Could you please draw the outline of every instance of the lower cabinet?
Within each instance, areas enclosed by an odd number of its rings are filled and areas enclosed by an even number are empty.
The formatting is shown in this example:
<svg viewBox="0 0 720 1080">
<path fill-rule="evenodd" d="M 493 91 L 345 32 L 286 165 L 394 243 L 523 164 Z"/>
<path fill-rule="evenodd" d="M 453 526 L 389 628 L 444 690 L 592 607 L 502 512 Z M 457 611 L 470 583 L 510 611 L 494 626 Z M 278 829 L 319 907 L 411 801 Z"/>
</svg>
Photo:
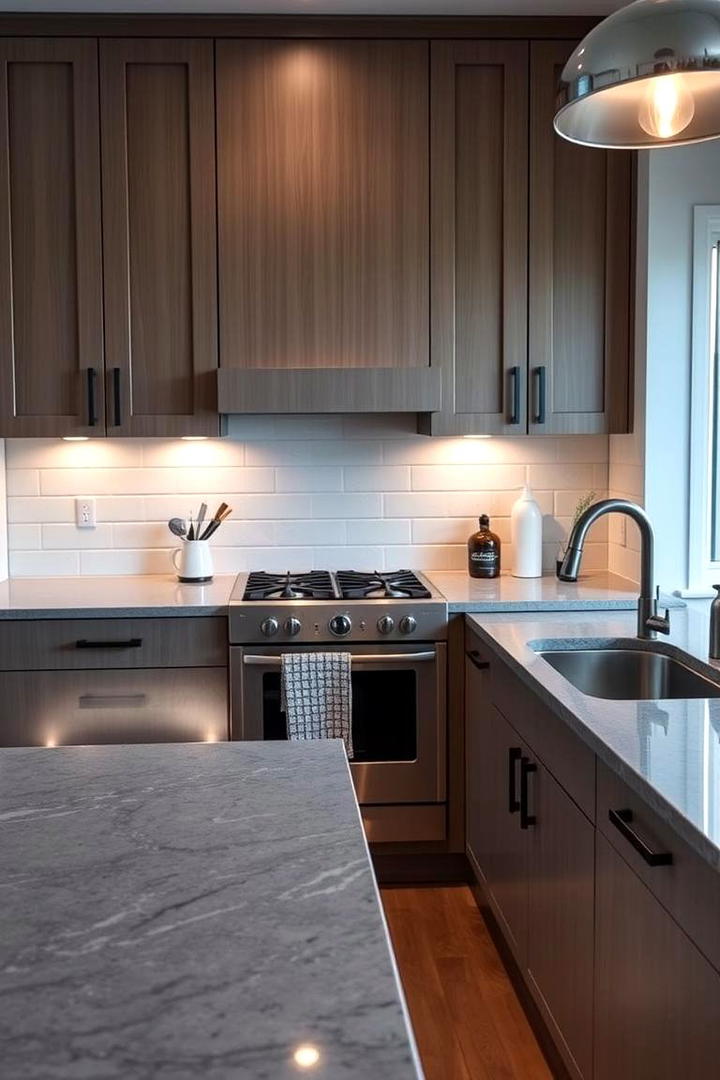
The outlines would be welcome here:
<svg viewBox="0 0 720 1080">
<path fill-rule="evenodd" d="M 572 1058 L 577 1076 L 590 1077 L 592 1073 L 592 1042 L 595 828 L 545 767 L 539 763 L 530 780 L 533 788 L 533 823 L 529 830 L 527 972 L 537 1001 L 566 1061 Z"/>
<path fill-rule="evenodd" d="M 219 741 L 229 738 L 227 620 L 220 617 L 20 620 L 0 623 L 0 746 L 30 746 L 189 741 Z"/>
<path fill-rule="evenodd" d="M 467 651 L 466 682 L 467 851 L 473 868 L 482 883 L 489 902 L 572 1076 L 590 1077 L 592 1067 L 593 954 L 594 928 L 594 826 L 492 702 L 489 659 L 471 641 Z"/>
<path fill-rule="evenodd" d="M 599 831 L 597 841 L 597 919 L 595 1041 L 595 1080 L 696 1080 L 717 1076 L 720 1069 L 720 976 L 650 891 Z"/>
<path fill-rule="evenodd" d="M 15 672 L 0 673 L 0 695 L 3 705 L 0 727 L 0 746 L 38 746 L 189 741 L 219 741 L 228 739 L 227 668 L 134 669 Z"/>
<path fill-rule="evenodd" d="M 488 673 L 477 665 L 485 663 L 470 651 L 466 666 L 466 698 L 468 714 L 466 738 L 467 851 L 475 872 L 482 880 L 495 915 L 502 927 L 506 941 L 520 964 L 524 963 L 527 950 L 528 891 L 527 886 L 528 832 L 519 827 L 519 802 L 518 775 L 521 758 L 527 754 L 527 747 L 488 699 L 486 682 Z"/>
<path fill-rule="evenodd" d="M 720 1074 L 720 935 L 717 918 L 718 875 L 560 720 L 470 629 L 466 636 L 466 832 L 468 857 L 482 890 L 570 1075 L 577 1080 L 703 1080 Z"/>
</svg>

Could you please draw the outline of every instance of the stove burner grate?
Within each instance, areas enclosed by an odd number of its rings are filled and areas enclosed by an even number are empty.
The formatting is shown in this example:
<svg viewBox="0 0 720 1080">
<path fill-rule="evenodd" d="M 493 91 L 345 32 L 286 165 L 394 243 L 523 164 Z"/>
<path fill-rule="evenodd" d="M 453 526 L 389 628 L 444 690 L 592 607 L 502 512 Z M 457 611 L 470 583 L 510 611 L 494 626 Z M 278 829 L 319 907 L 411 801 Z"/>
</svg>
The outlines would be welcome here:
<svg viewBox="0 0 720 1080">
<path fill-rule="evenodd" d="M 307 599 L 314 600 L 335 599 L 336 594 L 331 576 L 328 571 L 311 571 L 304 573 L 270 573 L 254 571 L 249 574 L 242 600 L 249 601 Z"/>
<path fill-rule="evenodd" d="M 341 594 L 344 599 L 421 599 L 430 598 L 431 594 L 414 573 L 408 569 L 390 572 L 376 572 L 338 571 L 336 577 Z"/>
</svg>

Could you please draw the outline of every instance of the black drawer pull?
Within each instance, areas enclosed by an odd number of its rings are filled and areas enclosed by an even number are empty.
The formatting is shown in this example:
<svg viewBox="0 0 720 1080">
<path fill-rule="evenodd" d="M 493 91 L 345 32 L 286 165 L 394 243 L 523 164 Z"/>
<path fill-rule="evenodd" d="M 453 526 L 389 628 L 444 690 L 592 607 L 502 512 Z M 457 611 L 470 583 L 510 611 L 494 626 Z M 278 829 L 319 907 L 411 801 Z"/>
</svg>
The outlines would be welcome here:
<svg viewBox="0 0 720 1080">
<path fill-rule="evenodd" d="M 97 424 L 96 405 L 96 385 L 97 373 L 94 367 L 87 368 L 87 399 L 88 421 L 88 426 L 92 427 Z"/>
<path fill-rule="evenodd" d="M 511 814 L 520 811 L 521 807 L 520 801 L 517 797 L 516 784 L 516 769 L 517 763 L 522 759 L 522 752 L 520 748 L 516 747 L 510 747 L 508 751 L 508 809 Z"/>
<path fill-rule="evenodd" d="M 471 651 L 466 653 L 467 657 L 476 669 L 481 670 L 486 670 L 490 668 L 490 663 L 481 659 L 480 654 L 476 651 Z"/>
<path fill-rule="evenodd" d="M 509 424 L 515 425 L 520 423 L 520 370 L 519 366 L 514 366 L 509 369 L 511 388 L 511 410 L 508 419 Z"/>
<path fill-rule="evenodd" d="M 650 867 L 669 865 L 673 864 L 673 857 L 671 853 L 653 851 L 637 833 L 630 827 L 633 821 L 633 812 L 629 809 L 614 810 L 609 809 L 608 816 L 611 823 L 641 856 Z"/>
<path fill-rule="evenodd" d="M 130 638 L 122 640 L 98 640 L 78 639 L 75 644 L 77 649 L 119 649 L 138 648 L 142 646 L 143 638 Z"/>
<path fill-rule="evenodd" d="M 521 765 L 520 822 L 521 829 L 526 829 L 536 824 L 536 816 L 529 813 L 528 808 L 528 774 L 537 772 L 537 765 L 524 756 L 521 756 Z"/>
</svg>

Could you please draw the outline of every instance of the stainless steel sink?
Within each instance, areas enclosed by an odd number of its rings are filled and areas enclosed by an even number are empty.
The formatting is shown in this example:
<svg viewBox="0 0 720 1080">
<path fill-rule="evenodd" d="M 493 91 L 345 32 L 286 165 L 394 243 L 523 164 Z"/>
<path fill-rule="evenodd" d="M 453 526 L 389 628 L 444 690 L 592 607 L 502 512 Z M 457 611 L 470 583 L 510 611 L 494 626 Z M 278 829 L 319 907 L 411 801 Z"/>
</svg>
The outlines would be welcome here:
<svg viewBox="0 0 720 1080">
<path fill-rule="evenodd" d="M 617 648 L 538 649 L 538 654 L 582 693 L 599 698 L 619 700 L 647 700 L 713 698 L 720 697 L 720 684 L 692 669 L 679 660 L 662 652 L 647 648 L 633 649 Z"/>
</svg>

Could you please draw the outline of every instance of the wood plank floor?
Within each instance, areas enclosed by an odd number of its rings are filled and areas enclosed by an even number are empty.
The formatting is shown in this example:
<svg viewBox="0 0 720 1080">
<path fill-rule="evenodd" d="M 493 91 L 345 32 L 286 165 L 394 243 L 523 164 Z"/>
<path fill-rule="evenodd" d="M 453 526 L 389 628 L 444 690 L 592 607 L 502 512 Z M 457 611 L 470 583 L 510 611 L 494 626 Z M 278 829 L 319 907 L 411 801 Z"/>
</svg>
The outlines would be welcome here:
<svg viewBox="0 0 720 1080">
<path fill-rule="evenodd" d="M 382 888 L 381 894 L 418 1045 L 427 1080 L 552 1080 L 552 1076 L 468 886 Z"/>
</svg>

